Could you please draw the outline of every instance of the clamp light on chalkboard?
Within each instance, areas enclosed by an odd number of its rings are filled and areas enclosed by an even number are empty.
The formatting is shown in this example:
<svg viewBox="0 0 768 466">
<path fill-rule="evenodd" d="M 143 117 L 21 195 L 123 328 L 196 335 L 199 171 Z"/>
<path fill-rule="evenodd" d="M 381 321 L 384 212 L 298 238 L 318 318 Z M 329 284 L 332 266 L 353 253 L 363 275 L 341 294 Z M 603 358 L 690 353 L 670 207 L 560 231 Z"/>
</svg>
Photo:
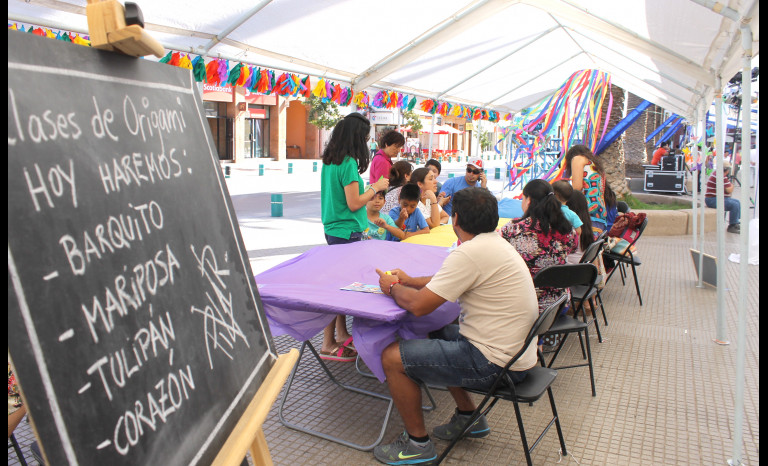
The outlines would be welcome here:
<svg viewBox="0 0 768 466">
<path fill-rule="evenodd" d="M 116 0 L 88 0 L 86 11 L 91 45 L 98 49 L 121 52 L 127 55 L 138 57 L 152 54 L 162 59 L 165 50 L 162 45 L 148 34 L 143 28 L 144 24 L 143 16 L 138 4 L 127 2 L 125 7 Z"/>
</svg>

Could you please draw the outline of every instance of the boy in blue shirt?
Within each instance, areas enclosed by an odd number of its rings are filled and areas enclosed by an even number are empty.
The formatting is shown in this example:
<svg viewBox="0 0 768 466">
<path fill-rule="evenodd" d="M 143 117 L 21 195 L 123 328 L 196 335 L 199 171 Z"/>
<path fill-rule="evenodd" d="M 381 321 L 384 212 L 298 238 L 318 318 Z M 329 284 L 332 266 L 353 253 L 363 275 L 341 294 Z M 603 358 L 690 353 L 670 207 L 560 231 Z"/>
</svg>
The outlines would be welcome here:
<svg viewBox="0 0 768 466">
<path fill-rule="evenodd" d="M 417 208 L 421 193 L 419 186 L 415 184 L 408 183 L 402 187 L 399 198 L 399 205 L 390 210 L 389 215 L 392 219 L 395 219 L 395 225 L 406 234 L 403 238 L 397 238 L 388 231 L 386 239 L 391 240 L 399 241 L 415 235 L 429 233 L 430 229 L 421 211 Z"/>
<path fill-rule="evenodd" d="M 581 227 L 583 223 L 579 216 L 569 208 L 566 204 L 572 195 L 573 193 L 573 188 L 571 184 L 564 180 L 558 180 L 551 184 L 556 197 L 562 204 L 561 208 L 564 215 L 576 231 L 577 235 L 581 235 Z"/>
<path fill-rule="evenodd" d="M 483 170 L 483 161 L 478 157 L 471 157 L 468 162 L 465 176 L 450 178 L 442 185 L 438 197 L 439 202 L 444 198 L 450 199 L 447 203 L 443 204 L 443 209 L 450 217 L 452 214 L 452 203 L 451 198 L 457 192 L 463 189 L 470 187 L 478 186 L 483 188 L 487 188 L 487 179 Z"/>
<path fill-rule="evenodd" d="M 363 232 L 363 237 L 367 239 L 390 240 L 394 241 L 405 238 L 405 234 L 401 229 L 397 227 L 394 221 L 387 213 L 381 212 L 385 202 L 385 198 L 384 191 L 378 191 L 371 200 L 366 205 L 367 212 L 368 226 Z"/>
</svg>

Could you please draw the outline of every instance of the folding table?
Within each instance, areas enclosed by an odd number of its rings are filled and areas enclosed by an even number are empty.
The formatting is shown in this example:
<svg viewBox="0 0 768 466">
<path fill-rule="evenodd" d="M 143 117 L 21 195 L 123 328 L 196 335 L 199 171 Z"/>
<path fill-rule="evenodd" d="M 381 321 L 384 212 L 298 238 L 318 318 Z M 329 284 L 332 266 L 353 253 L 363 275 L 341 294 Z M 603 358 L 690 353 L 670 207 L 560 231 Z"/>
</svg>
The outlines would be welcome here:
<svg viewBox="0 0 768 466">
<path fill-rule="evenodd" d="M 370 240 L 350 244 L 316 247 L 297 257 L 276 266 L 254 277 L 273 335 L 288 335 L 303 342 L 299 358 L 289 379 L 280 406 L 281 422 L 288 427 L 364 451 L 373 449 L 383 437 L 393 404 L 390 397 L 339 383 L 328 369 L 309 340 L 320 332 L 339 314 L 353 317 L 352 330 L 355 347 L 360 357 L 379 381 L 384 383 L 385 377 L 381 362 L 381 352 L 398 338 L 405 339 L 426 338 L 429 332 L 439 329 L 455 320 L 459 313 L 459 304 L 447 302 L 427 316 L 416 317 L 396 305 L 391 297 L 381 294 L 342 290 L 341 288 L 356 282 L 378 285 L 377 268 L 384 271 L 399 268 L 412 276 L 430 276 L 436 273 L 449 252 L 448 248 L 388 241 Z M 331 380 L 342 388 L 390 401 L 378 439 L 372 445 L 361 445 L 318 431 L 292 424 L 284 419 L 282 409 L 304 352 L 308 348 Z"/>
</svg>

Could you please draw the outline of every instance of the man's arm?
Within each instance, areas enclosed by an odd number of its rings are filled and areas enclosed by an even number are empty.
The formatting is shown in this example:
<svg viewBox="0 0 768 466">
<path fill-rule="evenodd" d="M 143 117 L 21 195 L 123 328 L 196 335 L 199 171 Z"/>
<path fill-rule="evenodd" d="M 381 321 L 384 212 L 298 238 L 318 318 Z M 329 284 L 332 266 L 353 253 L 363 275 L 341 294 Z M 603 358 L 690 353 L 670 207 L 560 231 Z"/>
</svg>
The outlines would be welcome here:
<svg viewBox="0 0 768 466">
<path fill-rule="evenodd" d="M 379 283 L 382 291 L 387 295 L 391 296 L 400 307 L 416 316 L 422 316 L 431 313 L 447 300 L 434 293 L 425 286 L 432 277 L 407 278 L 405 283 L 412 283 L 420 287 L 418 288 L 405 284 L 398 278 L 398 274 L 387 274 L 379 269 L 375 269 L 380 278 Z M 402 274 L 404 279 L 408 275 Z"/>
<path fill-rule="evenodd" d="M 426 284 L 430 282 L 432 278 L 431 276 L 419 277 L 411 277 L 404 272 L 400 268 L 389 271 L 389 274 L 384 275 L 391 275 L 395 277 L 395 281 L 399 280 L 403 284 L 409 287 L 419 289 L 423 288 Z"/>
<path fill-rule="evenodd" d="M 730 173 L 725 173 L 724 176 L 725 180 L 724 181 L 724 193 L 726 194 L 730 194 L 733 192 L 734 188 L 733 184 L 730 182 L 729 177 Z"/>
</svg>

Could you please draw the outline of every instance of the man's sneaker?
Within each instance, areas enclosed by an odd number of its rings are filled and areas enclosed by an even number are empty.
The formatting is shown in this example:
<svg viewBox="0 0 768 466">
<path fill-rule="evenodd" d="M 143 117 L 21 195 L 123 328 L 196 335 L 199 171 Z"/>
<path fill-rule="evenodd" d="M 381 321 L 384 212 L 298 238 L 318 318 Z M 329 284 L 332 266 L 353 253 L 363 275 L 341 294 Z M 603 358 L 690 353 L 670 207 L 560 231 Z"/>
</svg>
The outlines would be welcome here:
<svg viewBox="0 0 768 466">
<path fill-rule="evenodd" d="M 422 464 L 428 464 L 437 459 L 436 451 L 433 442 L 430 440 L 422 447 L 417 446 L 412 443 L 407 432 L 403 432 L 393 443 L 386 445 L 379 445 L 374 450 L 374 455 L 376 459 L 383 463 L 391 465 Z"/>
<path fill-rule="evenodd" d="M 458 409 L 448 423 L 434 428 L 433 435 L 442 440 L 452 440 L 460 434 L 467 422 L 471 416 L 458 415 Z M 491 433 L 485 415 L 481 415 L 470 428 L 464 437 L 479 438 L 486 437 Z"/>
<path fill-rule="evenodd" d="M 736 233 L 740 233 L 740 225 L 738 224 L 732 224 L 727 227 L 727 232 Z"/>
</svg>

